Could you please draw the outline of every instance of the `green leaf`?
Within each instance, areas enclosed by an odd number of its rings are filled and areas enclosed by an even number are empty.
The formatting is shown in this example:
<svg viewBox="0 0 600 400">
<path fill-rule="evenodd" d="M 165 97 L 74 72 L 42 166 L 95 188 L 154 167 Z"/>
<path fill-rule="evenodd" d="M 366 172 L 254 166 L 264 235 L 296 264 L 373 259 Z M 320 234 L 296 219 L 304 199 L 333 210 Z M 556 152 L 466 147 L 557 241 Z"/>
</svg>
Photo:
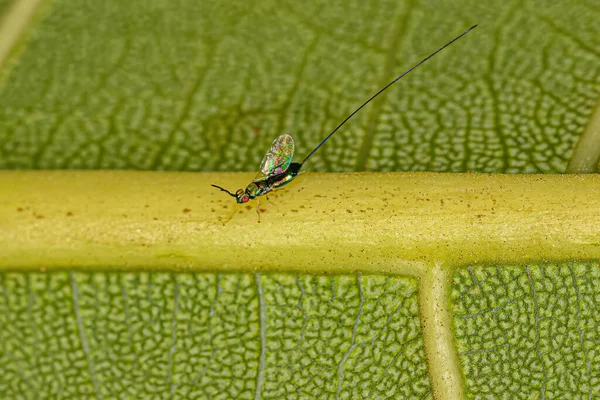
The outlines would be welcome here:
<svg viewBox="0 0 600 400">
<path fill-rule="evenodd" d="M 57 0 L 40 9 L 25 38 L 0 69 L 0 168 L 123 168 L 183 170 L 255 170 L 273 138 L 288 131 L 296 138 L 298 155 L 306 155 L 334 126 L 384 84 L 476 22 L 479 27 L 400 82 L 362 112 L 311 159 L 310 169 L 324 171 L 381 170 L 410 171 L 564 172 L 576 144 L 592 117 L 600 94 L 599 36 L 596 28 L 600 12 L 587 2 L 512 4 L 497 0 L 483 7 L 477 2 L 465 2 L 459 7 L 450 2 L 379 2 L 353 7 L 344 2 L 297 5 L 293 2 L 243 3 L 232 0 L 215 4 L 163 0 L 82 2 Z"/>
<path fill-rule="evenodd" d="M 564 263 L 547 265 L 519 267 L 514 266 L 472 267 L 456 271 L 451 292 L 457 345 L 464 371 L 468 391 L 476 396 L 523 398 L 594 398 L 600 395 L 600 355 L 598 299 L 600 284 L 600 269 L 597 263 Z"/>
<path fill-rule="evenodd" d="M 404 174 L 305 174 L 272 197 L 275 206 L 263 210 L 260 224 L 254 208 L 234 205 L 218 191 L 200 190 L 215 181 L 228 187 L 251 178 L 253 174 L 136 172 L 132 171 L 25 171 L 0 173 L 0 192 L 12 194 L 0 200 L 0 263 L 6 271 L 2 301 L 8 309 L 3 327 L 29 333 L 27 323 L 40 314 L 52 318 L 52 311 L 30 311 L 38 307 L 62 310 L 71 330 L 50 327 L 43 340 L 33 334 L 2 336 L 0 374 L 16 376 L 13 386 L 0 387 L 10 397 L 51 390 L 32 378 L 47 370 L 57 380 L 69 380 L 70 368 L 43 369 L 29 359 L 43 348 L 62 347 L 51 356 L 64 358 L 76 348 L 87 363 L 73 361 L 80 381 L 71 383 L 78 390 L 105 394 L 119 389 L 109 373 L 118 374 L 135 392 L 144 392 L 131 354 L 150 352 L 145 368 L 152 371 L 151 387 L 166 396 L 173 390 L 188 397 L 203 397 L 202 388 L 227 397 L 243 397 L 241 392 L 261 398 L 306 397 L 420 397 L 451 398 L 486 395 L 490 385 L 480 385 L 500 357 L 473 358 L 470 351 L 486 349 L 488 343 L 504 339 L 522 343 L 536 328 L 548 343 L 538 356 L 548 363 L 558 350 L 568 351 L 560 335 L 579 338 L 583 331 L 588 356 L 575 346 L 562 360 L 563 370 L 548 370 L 529 382 L 523 377 L 529 366 L 511 355 L 514 375 L 497 375 L 506 389 L 519 394 L 518 385 L 539 396 L 568 371 L 570 393 L 594 393 L 598 379 L 580 361 L 586 357 L 595 364 L 596 326 L 593 317 L 578 325 L 590 311 L 570 312 L 578 289 L 584 305 L 597 298 L 599 264 L 573 266 L 574 281 L 563 264 L 551 285 L 543 280 L 560 266 L 537 267 L 542 259 L 599 259 L 600 175 Z M 215 328 L 227 331 L 228 353 L 213 361 L 226 376 L 208 375 L 197 388 L 189 383 L 204 370 L 195 357 L 212 357 L 202 350 L 213 340 L 203 316 L 213 316 L 217 278 L 230 288 L 220 304 L 227 309 L 222 320 L 215 316 Z M 523 286 L 523 271 L 517 290 L 503 291 L 512 285 L 510 276 L 487 280 L 487 265 L 500 266 L 508 262 L 530 265 L 532 286 Z M 528 295 L 540 305 L 521 309 L 511 329 L 498 330 L 493 309 Z M 26 281 L 63 282 L 63 290 L 40 285 L 32 295 Z M 181 330 L 179 319 L 206 328 L 194 334 Z M 117 324 L 111 331 L 99 331 L 95 324 L 104 319 Z M 137 315 L 136 336 L 125 330 L 133 312 Z M 480 276 L 471 290 L 465 282 L 474 268 Z M 126 308 L 123 289 L 141 299 Z M 179 348 L 169 345 L 183 337 L 192 341 Z M 463 315 L 479 315 L 463 325 Z M 118 344 L 128 336 L 127 349 Z M 85 271 L 70 276 L 64 270 Z M 98 332 L 94 344 L 87 336 Z M 541 308 L 555 312 L 549 317 Z"/>
<path fill-rule="evenodd" d="M 413 398 L 426 398 L 429 388 L 418 318 L 416 280 L 373 276 L 347 276 L 325 277 L 278 275 L 153 274 L 83 273 L 23 274 L 0 274 L 3 299 L 0 303 L 3 351 L 0 358 L 3 381 L 0 388 L 4 398 L 31 397 L 44 392 L 48 397 L 77 398 L 114 398 L 158 396 L 162 398 L 251 398 L 340 397 L 350 398 L 403 396 Z"/>
<path fill-rule="evenodd" d="M 274 200 L 281 211 L 268 207 L 259 226 L 253 210 L 245 210 L 224 228 L 221 222 L 231 210 L 220 192 L 210 192 L 205 175 L 186 178 L 134 175 L 133 181 L 108 180 L 92 173 L 53 178 L 46 174 L 6 175 L 0 185 L 0 248 L 2 297 L 0 307 L 0 394 L 4 397 L 122 397 L 241 398 L 472 397 L 593 397 L 598 395 L 598 321 L 592 310 L 599 294 L 598 263 L 572 263 L 572 259 L 598 260 L 596 181 L 570 176 L 540 190 L 535 177 L 475 189 L 470 178 L 415 176 L 424 184 L 413 186 L 403 176 L 367 175 L 350 184 L 305 175 Z M 590 1 L 509 3 L 388 1 L 351 4 L 347 2 L 211 2 L 152 1 L 0 0 L 0 169 L 130 169 L 200 171 L 255 170 L 274 137 L 287 132 L 296 138 L 297 158 L 305 156 L 341 120 L 383 85 L 474 23 L 480 27 L 405 78 L 358 114 L 309 161 L 308 171 L 369 171 L 596 172 L 600 158 L 600 43 L 597 28 L 600 12 Z M 222 174 L 215 183 L 239 184 L 247 178 Z M 67 188 L 64 182 L 82 182 L 86 189 Z M 99 190 L 117 183 L 121 192 Z M 430 186 L 440 189 L 435 198 L 428 195 Z"/>
</svg>

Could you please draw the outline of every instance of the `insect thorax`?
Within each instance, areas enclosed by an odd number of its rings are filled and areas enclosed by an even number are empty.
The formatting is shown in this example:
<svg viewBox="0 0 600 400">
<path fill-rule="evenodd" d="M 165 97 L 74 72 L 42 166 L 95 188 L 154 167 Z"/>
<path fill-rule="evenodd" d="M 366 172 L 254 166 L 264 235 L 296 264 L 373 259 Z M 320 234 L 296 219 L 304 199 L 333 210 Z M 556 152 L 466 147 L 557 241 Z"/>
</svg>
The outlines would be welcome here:
<svg viewBox="0 0 600 400">
<path fill-rule="evenodd" d="M 245 192 L 252 198 L 254 198 L 261 195 L 261 189 L 258 185 L 253 182 L 252 182 L 246 187 Z"/>
<path fill-rule="evenodd" d="M 297 176 L 302 165 L 297 163 L 292 163 L 288 169 L 284 172 L 276 175 L 271 176 L 264 180 L 255 180 L 246 187 L 245 192 L 247 194 L 253 199 L 256 197 L 264 195 L 272 191 L 285 185 L 293 180 Z"/>
</svg>

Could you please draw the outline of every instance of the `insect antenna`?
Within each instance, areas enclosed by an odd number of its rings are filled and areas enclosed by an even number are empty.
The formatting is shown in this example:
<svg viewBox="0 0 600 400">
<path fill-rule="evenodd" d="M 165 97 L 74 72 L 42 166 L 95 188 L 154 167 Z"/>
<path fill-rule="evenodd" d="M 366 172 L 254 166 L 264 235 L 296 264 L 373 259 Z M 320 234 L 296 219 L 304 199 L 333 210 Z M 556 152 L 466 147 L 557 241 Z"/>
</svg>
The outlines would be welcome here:
<svg viewBox="0 0 600 400">
<path fill-rule="evenodd" d="M 213 184 L 211 184 L 211 186 L 221 190 L 222 191 L 228 193 L 229 195 L 233 197 L 237 197 L 236 195 L 221 187 Z"/>
<path fill-rule="evenodd" d="M 337 131 L 351 118 L 370 102 L 395 83 L 403 77 L 419 66 L 450 45 L 459 39 L 477 26 L 478 25 L 474 25 L 434 52 L 404 72 L 392 81 L 385 86 L 371 97 L 359 107 L 354 111 L 345 119 L 329 134 L 323 139 L 299 165 L 301 167 L 323 144 Z"/>
</svg>

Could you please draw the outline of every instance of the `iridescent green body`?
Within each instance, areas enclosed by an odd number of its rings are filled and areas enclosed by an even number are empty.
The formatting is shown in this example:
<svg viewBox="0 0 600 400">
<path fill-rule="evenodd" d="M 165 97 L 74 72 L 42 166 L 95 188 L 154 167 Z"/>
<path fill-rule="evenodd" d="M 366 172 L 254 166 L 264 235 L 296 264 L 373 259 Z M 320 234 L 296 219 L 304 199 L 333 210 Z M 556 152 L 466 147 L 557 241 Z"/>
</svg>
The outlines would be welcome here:
<svg viewBox="0 0 600 400">
<path fill-rule="evenodd" d="M 244 189 L 238 189 L 235 194 L 230 192 L 223 188 L 216 185 L 211 185 L 225 192 L 236 198 L 237 203 L 245 203 L 252 199 L 264 195 L 289 183 L 298 175 L 302 166 L 302 163 L 291 163 L 294 152 L 294 142 L 292 137 L 287 134 L 283 134 L 275 139 L 261 162 L 260 171 L 250 184 Z"/>
<path fill-rule="evenodd" d="M 302 165 L 300 164 L 291 162 L 294 154 L 294 142 L 292 137 L 286 133 L 276 138 L 262 160 L 260 167 L 260 171 L 250 184 L 244 190 L 240 189 L 235 193 L 237 203 L 245 203 L 252 199 L 264 195 L 289 183 L 297 176 Z"/>
<path fill-rule="evenodd" d="M 301 165 L 293 162 L 286 170 L 279 174 L 270 176 L 266 179 L 255 180 L 247 186 L 244 192 L 251 199 L 264 195 L 274 190 L 282 187 L 291 182 L 297 175 Z"/>
</svg>

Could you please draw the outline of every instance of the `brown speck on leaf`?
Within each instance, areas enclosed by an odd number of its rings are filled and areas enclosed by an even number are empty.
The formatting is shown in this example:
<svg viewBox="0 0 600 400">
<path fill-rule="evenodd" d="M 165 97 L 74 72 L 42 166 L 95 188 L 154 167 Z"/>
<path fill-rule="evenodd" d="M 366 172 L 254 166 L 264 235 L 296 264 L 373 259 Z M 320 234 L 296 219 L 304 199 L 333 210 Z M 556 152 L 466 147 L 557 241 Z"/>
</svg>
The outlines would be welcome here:
<svg viewBox="0 0 600 400">
<path fill-rule="evenodd" d="M 259 134 L 261 130 L 260 127 L 256 126 L 252 126 L 252 129 L 255 135 L 258 135 Z"/>
<path fill-rule="evenodd" d="M 16 210 L 19 212 L 22 212 L 23 210 L 23 208 L 22 207 L 18 207 Z"/>
<path fill-rule="evenodd" d="M 147 208 L 149 208 L 149 205 L 146 204 L 144 207 Z"/>
<path fill-rule="evenodd" d="M 352 213 L 352 211 L 348 209 L 345 211 L 348 213 Z"/>
<path fill-rule="evenodd" d="M 472 175 L 472 171 L 470 169 L 467 173 L 470 175 L 471 173 Z"/>
<path fill-rule="evenodd" d="M 444 204 L 444 200 L 442 199 L 440 199 L 440 202 L 443 207 Z"/>
<path fill-rule="evenodd" d="M 226 205 L 222 205 L 223 210 L 224 209 L 227 209 L 229 207 Z"/>
<path fill-rule="evenodd" d="M 192 211 L 191 209 L 187 208 L 183 209 L 184 214 L 185 213 L 188 213 Z"/>
<path fill-rule="evenodd" d="M 42 219 L 45 217 L 42 215 L 36 215 L 36 218 L 38 219 Z"/>
<path fill-rule="evenodd" d="M 211 208 L 211 212 L 215 212 L 217 211 L 213 208 Z"/>
<path fill-rule="evenodd" d="M 152 219 L 156 221 L 159 219 L 155 217 Z"/>
<path fill-rule="evenodd" d="M 302 205 L 298 208 L 300 208 L 304 209 L 305 207 L 306 206 Z"/>
<path fill-rule="evenodd" d="M 69 210 L 66 214 L 66 216 L 73 216 L 73 213 L 70 211 Z"/>
<path fill-rule="evenodd" d="M 126 214 L 122 214 L 123 217 L 127 218 L 129 216 Z"/>
<path fill-rule="evenodd" d="M 350 252 L 348 253 L 349 257 L 353 257 L 352 253 Z"/>
<path fill-rule="evenodd" d="M 268 210 L 262 208 L 260 209 L 259 210 L 260 213 L 264 213 Z"/>
<path fill-rule="evenodd" d="M 253 207 L 250 205 L 246 205 L 245 209 L 246 208 L 248 210 L 252 209 Z"/>
<path fill-rule="evenodd" d="M 291 212 L 292 212 L 296 213 L 300 211 L 296 209 L 292 209 Z"/>
</svg>

